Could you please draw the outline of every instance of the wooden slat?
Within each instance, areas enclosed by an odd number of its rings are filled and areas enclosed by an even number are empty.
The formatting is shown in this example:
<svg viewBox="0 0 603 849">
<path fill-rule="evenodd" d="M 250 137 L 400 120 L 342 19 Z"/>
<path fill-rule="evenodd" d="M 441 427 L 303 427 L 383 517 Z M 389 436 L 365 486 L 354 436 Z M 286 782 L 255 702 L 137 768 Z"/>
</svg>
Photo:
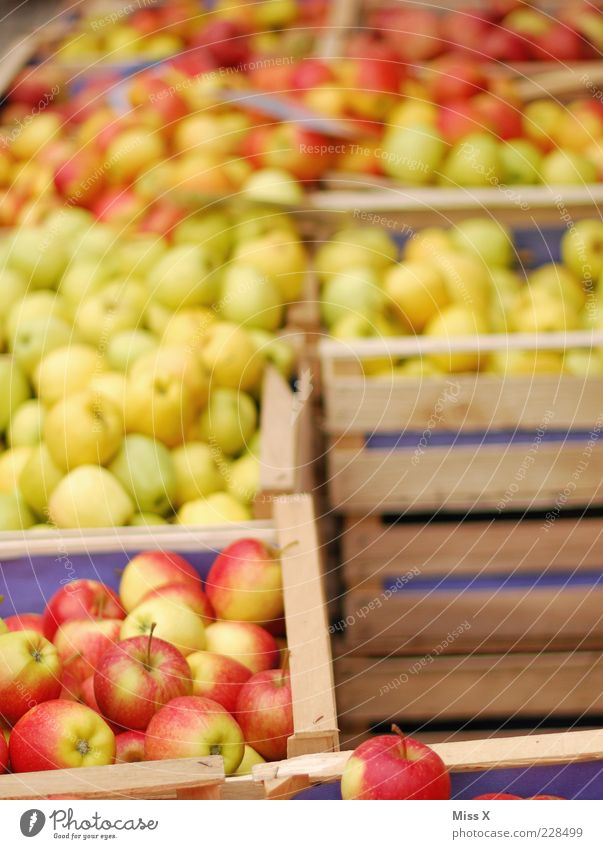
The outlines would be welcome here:
<svg viewBox="0 0 603 849">
<path fill-rule="evenodd" d="M 388 721 L 431 722 L 477 719 L 538 719 L 603 714 L 603 692 L 600 683 L 603 672 L 603 657 L 597 652 L 551 653 L 468 656 L 447 656 L 425 655 L 419 658 L 396 658 L 381 660 L 342 657 L 335 661 L 336 690 L 342 725 L 347 721 L 367 725 Z"/>
<path fill-rule="evenodd" d="M 0 800 L 42 798 L 52 795 L 63 795 L 93 799 L 110 798 L 147 798 L 155 793 L 164 794 L 177 793 L 195 788 L 206 788 L 221 784 L 225 780 L 222 758 L 218 756 L 209 756 L 204 758 L 198 758 L 158 761 L 17 774 L 0 776 Z"/>
<path fill-rule="evenodd" d="M 319 544 L 311 496 L 303 495 L 277 498 L 274 502 L 274 514 L 282 563 L 288 646 L 291 652 L 290 663 L 295 735 L 289 740 L 288 751 L 291 756 L 311 749 L 316 745 L 325 750 L 338 748 L 337 715 L 334 697 L 333 677 L 325 600 L 322 581 Z"/>
</svg>

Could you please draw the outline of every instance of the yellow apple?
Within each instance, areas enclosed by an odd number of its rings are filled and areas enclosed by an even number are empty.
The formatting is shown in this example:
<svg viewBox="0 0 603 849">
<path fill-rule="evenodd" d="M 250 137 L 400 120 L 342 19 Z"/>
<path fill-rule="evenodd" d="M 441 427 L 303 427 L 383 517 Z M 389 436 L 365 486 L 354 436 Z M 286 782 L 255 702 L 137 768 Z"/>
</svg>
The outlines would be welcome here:
<svg viewBox="0 0 603 849">
<path fill-rule="evenodd" d="M 443 309 L 440 313 L 429 322 L 424 331 L 424 335 L 448 340 L 450 343 L 454 343 L 455 338 L 471 336 L 488 332 L 488 326 L 486 320 L 469 307 L 459 304 L 451 304 Z M 428 359 L 439 369 L 446 372 L 463 372 L 474 371 L 480 366 L 480 353 L 450 351 L 442 354 L 429 354 Z"/>
<path fill-rule="evenodd" d="M 217 320 L 217 314 L 215 310 L 204 307 L 196 307 L 177 311 L 169 319 L 161 336 L 162 345 L 171 346 L 185 346 L 193 350 L 200 349 L 204 334 L 209 325 Z"/>
<path fill-rule="evenodd" d="M 30 445 L 31 446 L 38 444 L 41 440 L 44 420 L 46 411 L 44 407 L 38 400 L 31 399 L 21 404 L 13 413 L 7 431 L 7 441 L 11 448 Z"/>
<path fill-rule="evenodd" d="M 334 234 L 329 241 L 323 244 L 316 253 L 315 262 L 315 270 L 323 281 L 335 275 L 341 274 L 344 270 L 362 267 L 371 269 L 380 274 L 396 260 L 397 254 L 397 246 L 383 228 L 368 226 L 366 227 L 349 227 Z"/>
<path fill-rule="evenodd" d="M 210 447 L 207 443 L 192 441 L 172 450 L 172 458 L 174 463 L 176 476 L 176 503 L 179 507 L 186 502 L 195 500 L 225 489 L 226 483 L 219 466 L 224 461 L 220 449 L 216 447 Z"/>
<path fill-rule="evenodd" d="M 208 250 L 196 245 L 177 245 L 166 251 L 149 274 L 148 283 L 150 296 L 164 306 L 173 309 L 177 309 L 199 305 L 209 305 L 216 299 L 218 288 L 218 278 Z"/>
<path fill-rule="evenodd" d="M 220 321 L 209 325 L 203 337 L 200 353 L 201 361 L 209 376 L 211 387 L 217 386 L 245 390 L 250 390 L 258 387 L 263 373 L 264 365 L 264 358 L 258 351 L 251 336 L 242 328 L 230 322 Z"/>
<path fill-rule="evenodd" d="M 224 319 L 249 328 L 257 328 L 265 330 L 275 330 L 282 324 L 284 313 L 283 296 L 281 290 L 274 280 L 252 266 L 246 265 L 242 262 L 235 262 L 226 269 L 223 278 L 221 300 L 220 298 L 221 313 Z"/>
<path fill-rule="evenodd" d="M 403 262 L 392 267 L 386 274 L 384 280 L 384 290 L 404 321 L 408 323 L 413 330 L 420 332 L 425 326 L 450 300 L 444 277 L 433 263 L 417 261 L 413 262 Z"/>
<path fill-rule="evenodd" d="M 433 227 L 429 227 L 414 233 L 408 240 L 405 245 L 403 255 L 405 260 L 410 261 L 434 261 L 438 255 L 448 253 L 454 249 L 454 246 L 449 232 L 441 228 Z"/>
<path fill-rule="evenodd" d="M 123 439 L 123 421 L 121 411 L 112 401 L 87 389 L 82 392 L 73 394 L 58 402 L 47 414 L 44 427 L 44 439 L 55 463 L 61 468 L 69 470 L 77 466 L 90 465 L 94 463 L 105 464 L 115 455 Z"/>
<path fill-rule="evenodd" d="M 47 513 L 48 503 L 50 496 L 62 478 L 64 473 L 55 463 L 45 443 L 41 443 L 33 447 L 32 451 L 22 470 L 19 480 L 19 489 L 26 504 L 40 517 L 46 517 Z"/>
<path fill-rule="evenodd" d="M 477 257 L 461 253 L 450 252 L 439 254 L 434 258 L 437 266 L 444 279 L 451 300 L 473 310 L 478 314 L 488 315 L 492 298 L 492 281 L 486 265 Z"/>
<path fill-rule="evenodd" d="M 132 330 L 142 325 L 142 318 L 147 302 L 147 294 L 143 285 L 132 282 L 120 282 L 111 283 L 98 293 L 87 298 L 80 303 L 76 316 L 76 328 L 83 342 L 105 348 L 110 337 L 123 330 Z"/>
<path fill-rule="evenodd" d="M 227 388 L 218 388 L 211 392 L 208 403 L 201 415 L 200 424 L 200 432 L 202 439 L 212 447 L 216 447 L 226 455 L 233 456 L 238 454 L 245 449 L 256 428 L 258 416 L 255 401 L 246 393 Z"/>
<path fill-rule="evenodd" d="M 37 395 L 44 404 L 51 406 L 62 398 L 81 391 L 85 389 L 92 377 L 103 369 L 103 361 L 101 356 L 93 347 L 79 344 L 72 344 L 55 350 L 45 356 L 35 370 L 33 380 Z"/>
<path fill-rule="evenodd" d="M 219 525 L 231 522 L 243 522 L 252 520 L 251 511 L 227 493 L 218 492 L 210 495 L 205 498 L 187 502 L 179 510 L 177 516 L 177 523 L 183 525 Z"/>
<path fill-rule="evenodd" d="M 303 189 L 296 179 L 287 171 L 275 168 L 264 168 L 252 173 L 243 186 L 243 193 L 247 198 L 256 202 L 284 204 L 290 206 L 295 206 L 304 201 Z"/>
<path fill-rule="evenodd" d="M 23 446 L 10 449 L 0 454 L 0 492 L 7 493 L 13 492 L 18 486 L 19 479 L 23 469 L 31 455 L 33 448 L 30 446 Z"/>
<path fill-rule="evenodd" d="M 233 262 L 251 267 L 276 283 L 285 302 L 290 302 L 299 298 L 303 291 L 305 275 L 308 267 L 308 256 L 301 242 L 288 231 L 274 231 L 255 239 L 239 243 L 233 254 Z"/>
<path fill-rule="evenodd" d="M 141 433 L 159 440 L 169 447 L 180 444 L 192 425 L 198 408 L 189 386 L 168 369 L 150 366 L 144 369 L 138 369 L 128 376 L 126 388 L 125 409 L 126 432 L 131 433 Z"/>
<path fill-rule="evenodd" d="M 61 479 L 52 492 L 48 504 L 48 510 L 51 521 L 59 528 L 97 528 L 127 525 L 134 512 L 134 506 L 130 498 L 114 476 L 104 468 L 99 466 L 79 466 Z"/>
<path fill-rule="evenodd" d="M 131 611 L 123 622 L 119 639 L 124 640 L 135 636 L 148 635 L 154 625 L 153 635 L 172 644 L 185 656 L 193 652 L 205 649 L 206 641 L 203 620 L 196 612 L 175 600 L 158 597 L 141 602 Z"/>
</svg>

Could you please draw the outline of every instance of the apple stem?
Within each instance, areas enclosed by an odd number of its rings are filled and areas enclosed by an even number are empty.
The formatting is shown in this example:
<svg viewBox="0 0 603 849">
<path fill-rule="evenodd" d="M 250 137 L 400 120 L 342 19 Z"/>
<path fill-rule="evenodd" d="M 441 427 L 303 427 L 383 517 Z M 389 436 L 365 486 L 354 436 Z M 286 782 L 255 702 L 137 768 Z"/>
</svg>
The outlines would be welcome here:
<svg viewBox="0 0 603 849">
<path fill-rule="evenodd" d="M 299 540 L 293 540 L 284 546 L 280 548 L 277 546 L 266 545 L 267 548 L 271 554 L 275 558 L 280 557 L 289 550 L 299 544 Z"/>
<path fill-rule="evenodd" d="M 406 739 L 404 734 L 401 730 L 396 724 L 392 724 L 391 729 L 393 733 L 397 735 L 400 739 L 402 744 L 403 750 L 403 756 L 406 760 L 407 756 L 407 752 Z"/>
<path fill-rule="evenodd" d="M 151 669 L 151 648 L 153 633 L 158 623 L 152 622 L 150 628 L 147 647 L 147 656 L 146 663 L 147 669 Z"/>
</svg>

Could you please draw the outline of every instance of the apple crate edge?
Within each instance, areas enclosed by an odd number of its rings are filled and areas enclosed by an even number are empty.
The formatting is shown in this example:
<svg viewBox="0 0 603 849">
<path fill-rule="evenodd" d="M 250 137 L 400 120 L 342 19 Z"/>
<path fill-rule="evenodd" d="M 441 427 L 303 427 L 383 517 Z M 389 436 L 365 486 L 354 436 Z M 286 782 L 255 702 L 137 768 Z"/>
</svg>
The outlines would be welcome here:
<svg viewBox="0 0 603 849">
<path fill-rule="evenodd" d="M 300 494 L 276 497 L 272 501 L 273 522 L 258 521 L 207 528 L 153 528 L 151 533 L 137 528 L 100 531 L 55 531 L 38 534 L 0 534 L 0 571 L 6 598 L 21 613 L 10 589 L 10 568 L 24 570 L 29 561 L 31 573 L 22 579 L 37 583 L 40 593 L 41 575 L 36 577 L 33 562 L 36 557 L 44 558 L 39 567 L 47 571 L 51 557 L 60 571 L 80 554 L 83 558 L 108 557 L 104 567 L 108 583 L 116 584 L 114 558 L 152 548 L 172 549 L 185 554 L 208 555 L 242 536 L 251 535 L 275 544 L 281 549 L 287 640 L 291 652 L 290 667 L 293 708 L 294 734 L 288 739 L 288 757 L 320 751 L 337 751 L 339 747 L 332 666 L 323 587 L 318 535 L 311 495 Z M 39 798 L 60 794 L 74 798 L 164 798 L 175 794 L 177 798 L 216 798 L 222 795 L 232 798 L 249 798 L 250 786 L 236 777 L 224 779 L 221 757 L 177 761 L 152 762 L 0 776 L 0 799 Z"/>
</svg>

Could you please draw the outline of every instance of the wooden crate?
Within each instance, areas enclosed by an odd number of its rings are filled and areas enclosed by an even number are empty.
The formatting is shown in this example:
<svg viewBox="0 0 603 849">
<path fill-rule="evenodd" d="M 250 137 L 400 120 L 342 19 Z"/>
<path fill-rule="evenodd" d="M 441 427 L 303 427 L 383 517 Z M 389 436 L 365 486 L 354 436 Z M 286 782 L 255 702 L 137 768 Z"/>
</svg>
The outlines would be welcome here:
<svg viewBox="0 0 603 849">
<path fill-rule="evenodd" d="M 342 633 L 344 653 L 364 656 L 415 655 L 437 649 L 439 654 L 482 653 L 517 651 L 603 649 L 603 559 L 599 551 L 603 534 L 603 518 L 561 518 L 549 523 L 541 517 L 531 518 L 437 521 L 390 524 L 376 517 L 360 520 L 347 518 L 343 537 L 341 575 L 345 591 L 342 616 L 334 629 Z"/>
<path fill-rule="evenodd" d="M 476 510 L 503 514 L 528 508 L 558 511 L 564 507 L 603 504 L 603 443 L 599 438 L 603 422 L 599 401 L 603 378 L 538 374 L 521 376 L 478 373 L 419 378 L 399 376 L 365 377 L 359 361 L 376 357 L 396 358 L 472 350 L 482 355 L 495 350 L 562 350 L 603 346 L 603 332 L 577 331 L 566 333 L 487 335 L 446 340 L 424 337 L 360 340 L 343 344 L 331 339 L 320 342 L 326 432 L 329 443 L 328 481 L 331 507 L 339 513 L 354 514 Z"/>
<path fill-rule="evenodd" d="M 46 599 L 63 583 L 79 578 L 97 578 L 117 589 L 121 569 L 131 556 L 144 549 L 166 549 L 178 551 L 193 563 L 204 577 L 217 551 L 243 535 L 252 535 L 281 548 L 287 641 L 291 653 L 290 660 L 294 731 L 288 742 L 288 756 L 294 756 L 319 751 L 338 750 L 338 736 L 331 657 L 326 617 L 318 536 L 311 497 L 307 495 L 275 497 L 272 502 L 273 521 L 254 522 L 210 528 L 181 527 L 177 529 L 158 526 L 142 531 L 136 528 L 87 533 L 79 531 L 51 532 L 30 535 L 5 533 L 0 536 L 0 592 L 6 597 L 2 607 L 2 615 L 43 609 Z M 103 797 L 132 795 L 145 798 L 168 793 L 180 794 L 215 784 L 221 778 L 216 761 L 207 762 L 209 773 L 190 764 L 179 773 L 178 767 L 151 762 L 132 774 L 130 764 L 99 769 L 105 777 L 99 785 L 92 785 Z M 0 798 L 13 798 L 26 787 L 37 794 L 72 793 L 87 795 L 84 770 L 70 770 L 66 777 L 62 771 L 20 776 L 0 776 Z M 236 794 L 239 783 L 237 779 L 230 780 L 228 794 Z"/>
<path fill-rule="evenodd" d="M 525 797 L 541 794 L 561 795 L 566 798 L 603 799 L 603 730 L 589 730 L 563 733 L 433 744 L 433 748 L 443 760 L 451 774 L 452 798 L 466 800 L 485 793 L 506 792 Z M 279 781 L 284 792 L 287 785 L 292 796 L 302 793 L 301 798 L 316 799 L 340 799 L 339 785 L 344 768 L 352 752 L 343 751 L 335 754 L 305 756 L 276 764 L 261 765 L 253 768 L 253 778 L 256 783 L 263 785 L 271 781 Z"/>
</svg>

